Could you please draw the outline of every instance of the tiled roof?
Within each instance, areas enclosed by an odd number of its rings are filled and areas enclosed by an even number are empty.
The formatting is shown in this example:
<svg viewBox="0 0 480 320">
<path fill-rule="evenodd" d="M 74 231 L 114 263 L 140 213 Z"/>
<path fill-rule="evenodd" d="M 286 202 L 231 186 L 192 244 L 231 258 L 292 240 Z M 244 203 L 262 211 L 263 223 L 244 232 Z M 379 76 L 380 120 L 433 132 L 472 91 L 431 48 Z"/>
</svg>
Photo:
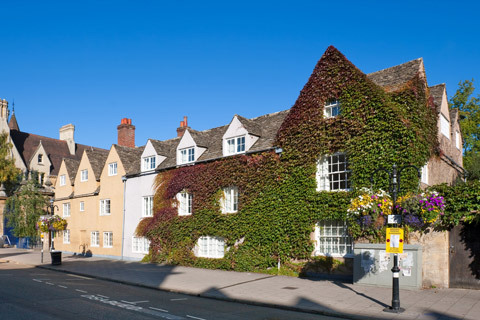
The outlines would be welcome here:
<svg viewBox="0 0 480 320">
<path fill-rule="evenodd" d="M 63 158 L 66 158 L 80 160 L 84 150 L 91 148 L 95 150 L 105 150 L 80 144 L 76 144 L 76 150 L 74 155 L 71 155 L 66 141 L 51 138 L 14 130 L 13 129 L 10 133 L 12 140 L 20 154 L 24 163 L 28 166 L 30 160 L 41 142 L 52 165 L 50 172 L 51 175 L 56 176 L 60 167 Z"/>
<path fill-rule="evenodd" d="M 394 91 L 398 89 L 405 83 L 414 78 L 418 73 L 422 71 L 423 59 L 419 58 L 402 64 L 368 74 L 367 77 L 379 86 L 384 87 L 388 91 Z"/>
<path fill-rule="evenodd" d="M 141 154 L 143 153 L 144 147 L 140 147 L 132 148 L 118 145 L 114 145 L 117 152 L 123 165 L 127 175 L 133 173 L 138 172 L 140 168 Z"/>
<path fill-rule="evenodd" d="M 437 85 L 430 87 L 429 86 L 430 94 L 433 98 L 435 104 L 439 107 L 441 106 L 443 94 L 445 89 L 445 83 Z"/>
<path fill-rule="evenodd" d="M 259 137 L 258 139 L 248 152 L 256 152 L 274 147 L 273 143 L 278 130 L 289 110 L 287 110 L 249 119 L 239 117 L 240 122 L 244 125 L 248 132 Z M 206 148 L 206 151 L 196 161 L 206 161 L 215 159 L 223 156 L 222 143 L 224 134 L 228 128 L 228 125 L 223 126 L 203 131 L 199 131 L 188 129 L 193 138 L 198 146 Z M 157 168 L 159 170 L 176 166 L 176 148 L 181 139 L 180 136 L 169 140 L 161 141 L 150 139 L 151 142 L 158 154 L 167 157 Z M 139 165 L 135 171 L 138 172 L 140 167 Z"/>
<path fill-rule="evenodd" d="M 80 161 L 78 160 L 66 158 L 64 160 L 67 172 L 71 182 L 73 183 L 73 181 L 74 181 L 79 167 Z"/>
<path fill-rule="evenodd" d="M 104 166 L 109 153 L 109 150 L 99 149 L 90 148 L 85 150 L 86 154 L 88 158 L 94 174 L 96 180 L 99 180 Z"/>
</svg>

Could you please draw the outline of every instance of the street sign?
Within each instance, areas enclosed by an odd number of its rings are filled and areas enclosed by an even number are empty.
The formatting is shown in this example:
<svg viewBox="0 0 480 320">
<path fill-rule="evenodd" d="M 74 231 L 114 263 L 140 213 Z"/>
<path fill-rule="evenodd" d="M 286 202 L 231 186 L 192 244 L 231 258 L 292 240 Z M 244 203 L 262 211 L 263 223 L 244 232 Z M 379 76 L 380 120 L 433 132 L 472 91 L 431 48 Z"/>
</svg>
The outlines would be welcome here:
<svg viewBox="0 0 480 320">
<path fill-rule="evenodd" d="M 388 215 L 388 221 L 387 219 L 388 224 L 400 224 L 402 220 L 402 216 L 400 215 Z"/>
<path fill-rule="evenodd" d="M 386 252 L 393 253 L 403 253 L 404 231 L 402 228 L 387 228 L 386 231 Z"/>
</svg>

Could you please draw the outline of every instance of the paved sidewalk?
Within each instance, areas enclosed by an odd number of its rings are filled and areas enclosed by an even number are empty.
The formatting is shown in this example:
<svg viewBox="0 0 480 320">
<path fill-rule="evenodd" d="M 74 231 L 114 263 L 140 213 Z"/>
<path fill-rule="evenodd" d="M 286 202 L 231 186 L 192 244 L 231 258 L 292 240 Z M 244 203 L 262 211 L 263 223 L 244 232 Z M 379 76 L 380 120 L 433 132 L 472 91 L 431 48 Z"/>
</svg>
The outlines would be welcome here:
<svg viewBox="0 0 480 320">
<path fill-rule="evenodd" d="M 151 264 L 98 258 L 94 257 L 86 258 L 64 254 L 62 258 L 62 265 L 52 267 L 48 251 L 44 256 L 44 264 L 40 263 L 40 251 L 8 248 L 0 248 L 0 262 L 18 263 L 128 284 L 212 298 L 295 310 L 354 319 L 465 319 L 480 320 L 480 290 L 452 289 L 400 290 L 401 307 L 406 309 L 404 313 L 396 314 L 383 312 L 384 308 L 391 304 L 392 289 L 322 280 L 321 281 L 253 273 L 246 273 Z"/>
</svg>

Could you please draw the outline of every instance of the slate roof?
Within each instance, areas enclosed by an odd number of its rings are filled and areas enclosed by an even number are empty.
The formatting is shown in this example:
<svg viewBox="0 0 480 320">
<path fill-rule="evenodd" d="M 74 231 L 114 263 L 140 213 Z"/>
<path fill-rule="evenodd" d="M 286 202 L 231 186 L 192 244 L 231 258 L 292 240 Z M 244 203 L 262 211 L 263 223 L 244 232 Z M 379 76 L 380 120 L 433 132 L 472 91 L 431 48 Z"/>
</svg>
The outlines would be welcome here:
<svg viewBox="0 0 480 320">
<path fill-rule="evenodd" d="M 429 86 L 430 94 L 433 98 L 435 104 L 439 107 L 441 106 L 443 94 L 446 86 L 445 86 L 444 82 L 443 84 L 440 84 L 430 87 Z"/>
<path fill-rule="evenodd" d="M 71 182 L 73 183 L 74 181 L 79 167 L 80 161 L 75 159 L 65 158 L 64 160 L 67 172 Z"/>
<path fill-rule="evenodd" d="M 20 131 L 16 117 L 14 111 L 13 111 L 9 121 L 8 124 L 8 125 L 11 131 L 12 130 Z"/>
<path fill-rule="evenodd" d="M 122 146 L 115 144 L 114 146 L 118 154 L 123 165 L 127 175 L 138 172 L 140 169 L 141 156 L 145 147 L 139 147 L 133 148 Z"/>
<path fill-rule="evenodd" d="M 91 166 L 94 173 L 95 178 L 97 181 L 99 180 L 104 166 L 109 153 L 109 150 L 101 149 L 90 148 L 85 150 L 87 156 L 89 160 Z"/>
<path fill-rule="evenodd" d="M 395 91 L 401 87 L 405 83 L 414 78 L 418 73 L 422 71 L 421 67 L 423 63 L 423 58 L 419 58 L 402 64 L 388 68 L 368 74 L 367 73 L 367 77 L 375 83 L 383 88 L 388 91 Z"/>
<path fill-rule="evenodd" d="M 247 152 L 256 152 L 272 148 L 278 130 L 289 111 L 290 110 L 286 110 L 249 119 L 237 116 L 248 132 L 259 137 L 252 147 Z M 223 157 L 223 152 L 222 148 L 223 136 L 227 130 L 229 125 L 223 126 L 203 131 L 199 131 L 187 129 L 198 146 L 206 148 L 205 152 L 197 159 L 197 162 L 212 160 Z M 150 139 L 153 146 L 158 154 L 167 157 L 156 169 L 160 170 L 176 166 L 176 149 L 182 137 L 177 137 L 169 140 L 162 141 Z M 140 169 L 139 164 L 133 173 L 138 173 Z"/>
<path fill-rule="evenodd" d="M 58 171 L 60 167 L 63 158 L 80 160 L 84 150 L 91 148 L 95 150 L 103 150 L 105 149 L 95 148 L 80 144 L 76 144 L 76 150 L 74 155 L 71 155 L 66 141 L 51 138 L 15 130 L 11 130 L 10 134 L 13 142 L 20 154 L 24 163 L 28 166 L 30 160 L 41 142 L 42 145 L 45 150 L 52 165 L 50 169 L 50 174 L 54 176 L 58 175 Z"/>
</svg>

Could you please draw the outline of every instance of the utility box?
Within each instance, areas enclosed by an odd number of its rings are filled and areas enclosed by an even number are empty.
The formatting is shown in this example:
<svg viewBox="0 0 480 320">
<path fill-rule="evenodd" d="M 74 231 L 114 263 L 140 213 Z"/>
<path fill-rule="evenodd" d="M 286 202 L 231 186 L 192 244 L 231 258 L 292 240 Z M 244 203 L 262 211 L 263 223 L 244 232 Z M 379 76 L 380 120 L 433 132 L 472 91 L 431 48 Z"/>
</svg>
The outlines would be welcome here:
<svg viewBox="0 0 480 320">
<path fill-rule="evenodd" d="M 393 253 L 386 252 L 386 244 L 354 244 L 354 251 L 353 283 L 360 284 L 387 287 L 392 287 Z M 403 245 L 403 253 L 398 254 L 399 259 L 400 277 L 399 282 L 401 288 L 420 289 L 422 286 L 422 246 L 418 245 Z"/>
</svg>

